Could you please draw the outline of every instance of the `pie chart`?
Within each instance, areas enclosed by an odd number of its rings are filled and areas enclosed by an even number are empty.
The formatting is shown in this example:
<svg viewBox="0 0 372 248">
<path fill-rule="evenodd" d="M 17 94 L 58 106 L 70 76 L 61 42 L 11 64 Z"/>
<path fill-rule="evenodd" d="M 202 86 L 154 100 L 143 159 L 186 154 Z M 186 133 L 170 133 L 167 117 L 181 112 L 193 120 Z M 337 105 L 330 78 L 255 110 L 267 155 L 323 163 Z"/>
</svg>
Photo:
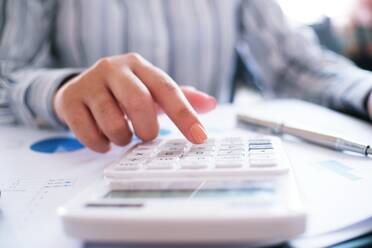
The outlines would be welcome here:
<svg viewBox="0 0 372 248">
<path fill-rule="evenodd" d="M 37 141 L 30 146 L 30 149 L 35 152 L 51 154 L 58 153 L 64 153 L 73 152 L 84 148 L 84 145 L 79 142 L 76 138 L 70 137 L 51 137 L 53 138 L 49 138 Z M 159 136 L 166 136 L 171 133 L 171 131 L 167 129 L 160 129 Z M 134 141 L 139 141 L 138 137 L 134 136 Z"/>
<path fill-rule="evenodd" d="M 41 140 L 31 145 L 30 149 L 35 152 L 46 153 L 52 154 L 53 153 L 64 153 L 76 151 L 81 149 L 85 147 L 76 139 L 71 137 L 52 137 L 54 138 L 49 138 Z"/>
</svg>

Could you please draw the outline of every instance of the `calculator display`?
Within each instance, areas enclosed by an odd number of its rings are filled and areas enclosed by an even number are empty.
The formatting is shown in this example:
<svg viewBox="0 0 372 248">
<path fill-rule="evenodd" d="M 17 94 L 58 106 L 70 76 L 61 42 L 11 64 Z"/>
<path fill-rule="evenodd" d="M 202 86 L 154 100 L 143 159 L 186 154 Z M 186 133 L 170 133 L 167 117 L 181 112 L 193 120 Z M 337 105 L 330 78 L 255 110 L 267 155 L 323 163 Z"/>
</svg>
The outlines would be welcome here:
<svg viewBox="0 0 372 248">
<path fill-rule="evenodd" d="M 249 181 L 245 182 L 228 183 L 212 182 L 204 182 L 199 184 L 198 187 L 192 188 L 181 188 L 177 189 L 177 187 L 156 189 L 142 189 L 132 189 L 134 188 L 126 189 L 114 190 L 107 193 L 103 198 L 120 199 L 168 199 L 172 198 L 183 199 L 181 198 L 194 199 L 219 198 L 242 198 L 246 199 L 253 198 L 261 198 L 272 197 L 275 192 L 275 188 L 272 182 L 254 182 Z"/>
</svg>

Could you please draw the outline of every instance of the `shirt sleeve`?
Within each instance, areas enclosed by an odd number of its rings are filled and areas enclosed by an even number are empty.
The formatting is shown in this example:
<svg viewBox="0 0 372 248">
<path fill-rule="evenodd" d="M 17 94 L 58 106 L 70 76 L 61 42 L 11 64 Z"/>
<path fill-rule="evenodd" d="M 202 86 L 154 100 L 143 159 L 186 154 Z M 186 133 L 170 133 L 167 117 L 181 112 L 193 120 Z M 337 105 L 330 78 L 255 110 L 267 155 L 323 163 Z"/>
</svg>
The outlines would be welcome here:
<svg viewBox="0 0 372 248">
<path fill-rule="evenodd" d="M 309 28 L 297 29 L 290 25 L 285 18 L 278 4 L 272 0 L 253 0 L 242 2 L 241 15 L 240 35 L 237 49 L 244 62 L 253 69 L 257 82 L 267 95 L 272 96 L 300 98 L 330 107 L 334 109 L 356 115 L 369 120 L 367 108 L 367 99 L 372 90 L 372 73 L 358 68 L 351 62 L 345 58 L 321 47 L 315 36 Z"/>
<path fill-rule="evenodd" d="M 56 1 L 30 1 L 16 0 L 12 1 L 0 0 L 0 10 L 3 15 L 0 21 L 0 96 L 3 96 L 0 100 L 0 123 L 5 123 L 14 121 L 20 123 L 33 127 L 48 126 L 55 128 L 61 128 L 65 127 L 58 119 L 55 115 L 52 106 L 53 96 L 60 85 L 68 78 L 77 74 L 82 70 L 73 68 L 56 68 L 56 63 L 51 51 L 53 24 L 56 8 Z"/>
</svg>

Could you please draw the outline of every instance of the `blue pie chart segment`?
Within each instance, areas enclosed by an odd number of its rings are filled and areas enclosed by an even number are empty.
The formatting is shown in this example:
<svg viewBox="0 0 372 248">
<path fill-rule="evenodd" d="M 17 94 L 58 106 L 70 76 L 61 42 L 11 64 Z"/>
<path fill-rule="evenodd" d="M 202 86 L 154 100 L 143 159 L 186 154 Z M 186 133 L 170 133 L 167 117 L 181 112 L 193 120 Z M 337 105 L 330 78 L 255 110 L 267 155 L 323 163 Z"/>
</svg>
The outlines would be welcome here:
<svg viewBox="0 0 372 248">
<path fill-rule="evenodd" d="M 39 141 L 31 145 L 30 149 L 33 151 L 43 153 L 64 153 L 76 151 L 81 149 L 85 146 L 81 144 L 77 139 L 69 137 L 53 137 L 55 138 L 50 138 Z"/>
<path fill-rule="evenodd" d="M 85 146 L 79 142 L 76 138 L 68 137 L 52 137 L 54 138 L 50 138 L 42 140 L 36 142 L 31 145 L 30 149 L 35 152 L 46 153 L 52 154 L 55 153 L 66 153 L 76 151 L 81 149 Z M 171 131 L 167 129 L 160 129 L 159 136 L 165 136 L 170 135 Z M 139 141 L 138 137 L 135 136 L 134 139 L 135 141 Z"/>
<path fill-rule="evenodd" d="M 159 136 L 166 136 L 170 134 L 172 132 L 168 129 L 161 128 L 159 132 Z"/>
</svg>

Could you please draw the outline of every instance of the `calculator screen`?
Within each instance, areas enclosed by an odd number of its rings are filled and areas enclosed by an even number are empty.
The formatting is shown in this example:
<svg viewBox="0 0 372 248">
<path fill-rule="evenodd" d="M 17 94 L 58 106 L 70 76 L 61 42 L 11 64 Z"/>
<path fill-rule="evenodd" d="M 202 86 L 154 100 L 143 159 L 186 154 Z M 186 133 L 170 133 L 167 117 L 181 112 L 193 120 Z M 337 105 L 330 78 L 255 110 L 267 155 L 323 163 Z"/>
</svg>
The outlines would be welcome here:
<svg viewBox="0 0 372 248">
<path fill-rule="evenodd" d="M 247 181 L 243 182 L 230 182 L 226 183 L 220 182 L 202 182 L 189 188 L 185 187 L 180 187 L 178 188 L 174 186 L 168 188 L 164 187 L 158 188 L 143 188 L 137 189 L 133 188 L 114 190 L 107 193 L 103 198 L 120 199 L 165 199 L 176 198 L 180 199 L 185 198 L 189 199 L 224 198 L 243 198 L 247 199 L 252 198 L 272 197 L 275 192 L 275 188 L 273 182 L 258 182 Z"/>
</svg>

